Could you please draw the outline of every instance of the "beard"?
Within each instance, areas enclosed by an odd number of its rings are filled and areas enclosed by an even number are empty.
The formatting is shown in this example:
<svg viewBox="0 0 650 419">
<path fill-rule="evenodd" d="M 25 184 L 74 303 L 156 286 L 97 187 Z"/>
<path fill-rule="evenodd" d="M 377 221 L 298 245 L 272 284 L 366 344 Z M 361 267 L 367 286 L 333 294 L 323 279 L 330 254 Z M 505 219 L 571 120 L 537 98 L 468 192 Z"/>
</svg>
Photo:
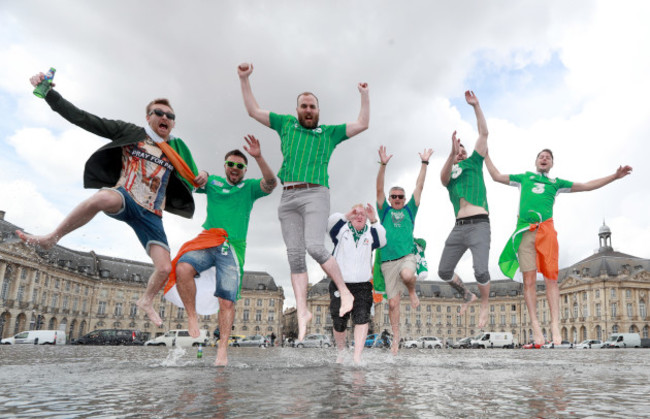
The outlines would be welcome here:
<svg viewBox="0 0 650 419">
<path fill-rule="evenodd" d="M 308 129 L 313 129 L 317 127 L 318 125 L 319 119 L 318 115 L 313 116 L 312 119 L 304 119 L 304 117 L 300 115 L 298 115 L 298 119 L 301 126 Z"/>
</svg>

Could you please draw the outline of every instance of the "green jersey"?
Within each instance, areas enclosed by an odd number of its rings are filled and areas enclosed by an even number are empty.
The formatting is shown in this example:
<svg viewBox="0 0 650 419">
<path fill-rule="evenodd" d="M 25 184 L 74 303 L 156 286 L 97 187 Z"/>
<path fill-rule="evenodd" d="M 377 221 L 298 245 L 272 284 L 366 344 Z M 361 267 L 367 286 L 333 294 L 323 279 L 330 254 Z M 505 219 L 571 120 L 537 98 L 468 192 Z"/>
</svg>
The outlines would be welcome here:
<svg viewBox="0 0 650 419">
<path fill-rule="evenodd" d="M 401 210 L 396 210 L 391 207 L 385 198 L 381 210 L 377 205 L 378 215 L 380 220 L 386 231 L 387 245 L 381 249 L 381 261 L 383 262 L 397 259 L 413 253 L 414 241 L 413 233 L 414 229 L 414 223 L 418 208 L 412 195 L 407 204 Z"/>
<path fill-rule="evenodd" d="M 449 182 L 447 185 L 450 199 L 454 208 L 456 217 L 460 209 L 460 201 L 462 197 L 470 204 L 481 207 L 489 212 L 487 200 L 486 189 L 483 176 L 483 165 L 484 157 L 477 152 L 475 150 L 470 157 L 453 165 Z"/>
<path fill-rule="evenodd" d="M 329 187 L 328 164 L 334 148 L 341 142 L 347 139 L 345 124 L 332 126 L 322 125 L 312 129 L 308 129 L 301 126 L 296 117 L 289 115 L 281 115 L 270 112 L 270 127 L 279 134 L 281 141 L 281 149 L 283 157 L 283 163 L 277 175 L 283 183 L 288 182 L 304 182 L 313 183 Z"/>
<path fill-rule="evenodd" d="M 545 174 L 527 172 L 523 174 L 509 175 L 510 186 L 518 186 L 520 190 L 520 196 L 518 220 L 518 225 L 524 224 L 537 223 L 553 217 L 553 207 L 556 196 L 560 193 L 570 192 L 573 182 L 568 181 L 557 178 L 550 178 Z"/>
<path fill-rule="evenodd" d="M 225 178 L 211 174 L 204 188 L 199 188 L 197 192 L 207 194 L 207 218 L 202 227 L 207 230 L 211 228 L 222 228 L 227 231 L 229 241 L 246 240 L 251 211 L 255 200 L 269 194 L 260 188 L 260 179 L 246 179 L 232 186 Z"/>
</svg>

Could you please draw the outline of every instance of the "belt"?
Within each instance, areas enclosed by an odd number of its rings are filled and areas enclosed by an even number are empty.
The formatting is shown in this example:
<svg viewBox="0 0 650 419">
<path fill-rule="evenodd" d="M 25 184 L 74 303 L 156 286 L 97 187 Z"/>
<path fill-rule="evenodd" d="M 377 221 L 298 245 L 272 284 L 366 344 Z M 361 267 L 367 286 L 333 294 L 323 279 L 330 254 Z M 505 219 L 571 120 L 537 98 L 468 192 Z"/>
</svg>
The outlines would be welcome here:
<svg viewBox="0 0 650 419">
<path fill-rule="evenodd" d="M 482 223 L 489 223 L 489 218 L 487 214 L 481 214 L 477 215 L 464 218 L 458 219 L 456 220 L 455 225 L 457 226 L 473 224 Z"/>
<path fill-rule="evenodd" d="M 289 185 L 283 187 L 283 190 L 301 189 L 306 188 L 311 188 L 320 187 L 323 185 L 311 183 L 299 183 L 297 184 Z"/>
</svg>

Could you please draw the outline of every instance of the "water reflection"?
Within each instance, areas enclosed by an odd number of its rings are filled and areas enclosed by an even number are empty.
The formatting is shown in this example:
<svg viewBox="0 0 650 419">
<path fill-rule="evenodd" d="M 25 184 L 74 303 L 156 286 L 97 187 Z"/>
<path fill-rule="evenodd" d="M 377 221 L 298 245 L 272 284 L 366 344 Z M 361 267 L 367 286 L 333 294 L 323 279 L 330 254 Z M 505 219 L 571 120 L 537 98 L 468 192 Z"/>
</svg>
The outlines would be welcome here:
<svg viewBox="0 0 650 419">
<path fill-rule="evenodd" d="M 396 359 L 383 350 L 375 349 L 364 352 L 364 365 L 336 364 L 335 350 L 278 348 L 234 348 L 229 356 L 231 363 L 227 368 L 215 368 L 211 361 L 216 355 L 214 348 L 207 348 L 202 359 L 197 359 L 194 349 L 185 350 L 145 347 L 49 347 L 25 345 L 0 347 L 0 380 L 6 390 L 0 396 L 0 417 L 143 417 L 166 418 L 191 417 L 342 417 L 363 418 L 386 417 L 575 417 L 643 417 L 650 409 L 650 350 L 535 351 L 515 350 L 404 350 Z"/>
</svg>

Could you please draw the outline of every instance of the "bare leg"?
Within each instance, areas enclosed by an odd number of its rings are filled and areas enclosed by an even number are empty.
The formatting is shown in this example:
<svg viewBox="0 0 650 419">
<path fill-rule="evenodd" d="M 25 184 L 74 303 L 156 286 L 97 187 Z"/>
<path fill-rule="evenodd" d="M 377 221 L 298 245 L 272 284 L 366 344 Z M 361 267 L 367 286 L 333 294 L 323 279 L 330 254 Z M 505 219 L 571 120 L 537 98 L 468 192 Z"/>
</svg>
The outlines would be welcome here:
<svg viewBox="0 0 650 419">
<path fill-rule="evenodd" d="M 560 297 L 559 292 L 559 288 L 557 280 L 552 280 L 545 278 L 546 291 L 551 317 L 551 330 L 552 340 L 555 345 L 559 345 L 562 341 L 559 324 L 559 303 Z"/>
<path fill-rule="evenodd" d="M 489 301 L 490 285 L 490 281 L 486 284 L 477 284 L 480 291 L 481 297 L 481 302 L 479 316 L 478 326 L 481 330 L 487 325 L 489 308 Z"/>
<path fill-rule="evenodd" d="M 338 353 L 337 359 L 336 363 L 342 363 L 345 349 L 345 342 L 346 338 L 345 337 L 346 333 L 344 332 L 339 332 L 334 330 L 333 333 L 337 347 Z M 355 340 L 355 344 L 356 346 L 356 342 Z M 356 352 L 356 347 L 355 350 Z"/>
<path fill-rule="evenodd" d="M 451 287 L 459 293 L 463 297 L 464 302 L 461 306 L 460 313 L 461 317 L 465 313 L 469 305 L 470 304 L 477 300 L 476 296 L 466 288 L 461 278 L 455 273 L 453 277 L 449 283 Z M 479 323 L 479 327 L 481 327 L 480 322 Z"/>
<path fill-rule="evenodd" d="M 369 323 L 365 323 L 367 324 L 355 325 L 354 332 L 354 340 L 355 344 L 354 353 L 354 364 L 360 364 L 362 352 L 364 348 L 366 337 L 368 333 Z"/>
<path fill-rule="evenodd" d="M 198 321 L 198 317 L 196 311 L 196 286 L 194 278 L 197 272 L 189 263 L 182 262 L 176 265 L 177 289 L 180 297 L 184 305 L 186 313 L 188 317 L 188 328 L 191 337 L 195 338 L 199 337 L 200 333 Z"/>
<path fill-rule="evenodd" d="M 171 270 L 171 265 L 170 254 L 166 249 L 161 246 L 155 244 L 150 246 L 150 253 L 154 266 L 154 271 L 149 280 L 145 292 L 135 304 L 144 311 L 152 322 L 158 326 L 162 326 L 162 320 L 154 309 L 153 304 L 154 299 L 157 294 L 162 288 L 167 280 Z"/>
<path fill-rule="evenodd" d="M 545 343 L 543 334 L 537 317 L 536 306 L 537 299 L 536 296 L 536 270 L 523 272 L 524 286 L 524 297 L 530 318 L 533 331 L 534 341 L 536 345 L 542 345 Z"/>
<path fill-rule="evenodd" d="M 390 299 L 389 300 L 389 317 L 393 334 L 393 339 L 391 347 L 391 351 L 393 355 L 397 355 L 399 348 L 400 331 L 399 327 L 400 315 L 400 294 Z"/>
<path fill-rule="evenodd" d="M 122 207 L 123 202 L 121 196 L 118 192 L 111 190 L 100 190 L 92 196 L 81 203 L 71 211 L 61 223 L 57 226 L 55 230 L 48 234 L 40 236 L 30 235 L 16 229 L 16 233 L 25 243 L 38 246 L 44 249 L 48 249 L 54 246 L 61 238 L 67 234 L 88 223 L 100 211 L 106 211 L 110 213 L 117 213 Z"/>
<path fill-rule="evenodd" d="M 306 334 L 307 324 L 311 321 L 312 316 L 307 307 L 307 297 L 308 275 L 305 271 L 304 273 L 291 273 L 291 279 L 296 301 L 299 333 L 298 334 L 298 341 L 302 341 Z"/>
<path fill-rule="evenodd" d="M 341 295 L 341 305 L 339 315 L 341 317 L 352 310 L 354 298 L 345 284 L 338 263 L 334 257 L 330 257 L 326 262 L 321 265 L 323 269 L 333 281 Z"/>
<path fill-rule="evenodd" d="M 217 354 L 214 365 L 217 366 L 226 366 L 228 362 L 227 354 L 228 342 L 234 320 L 235 308 L 234 302 L 225 299 L 219 298 L 219 314 L 218 316 L 220 332 L 220 343 L 217 349 Z"/>
<path fill-rule="evenodd" d="M 419 306 L 420 302 L 415 290 L 415 283 L 417 278 L 414 272 L 409 269 L 403 269 L 400 273 L 401 278 L 408 291 L 411 307 L 415 309 Z"/>
</svg>

